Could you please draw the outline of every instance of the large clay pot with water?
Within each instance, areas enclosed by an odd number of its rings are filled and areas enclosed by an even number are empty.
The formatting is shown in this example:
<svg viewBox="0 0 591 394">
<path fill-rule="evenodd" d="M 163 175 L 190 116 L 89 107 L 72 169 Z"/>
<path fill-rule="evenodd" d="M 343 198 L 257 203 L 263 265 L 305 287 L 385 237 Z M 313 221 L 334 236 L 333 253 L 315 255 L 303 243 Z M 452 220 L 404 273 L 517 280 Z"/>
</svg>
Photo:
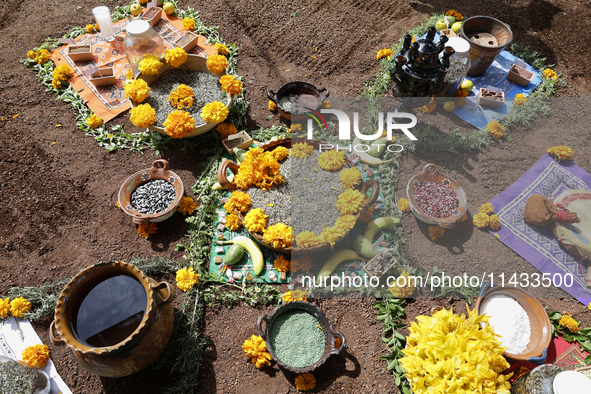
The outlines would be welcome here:
<svg viewBox="0 0 591 394">
<path fill-rule="evenodd" d="M 61 292 L 55 311 L 54 319 L 50 327 L 50 339 L 56 345 L 65 344 L 70 350 L 77 362 L 90 373 L 107 377 L 120 377 L 132 374 L 148 366 L 160 356 L 170 340 L 174 323 L 174 313 L 172 302 L 175 296 L 174 288 L 166 282 L 158 282 L 146 276 L 136 266 L 123 262 L 99 263 L 87 268 L 74 277 Z"/>
</svg>

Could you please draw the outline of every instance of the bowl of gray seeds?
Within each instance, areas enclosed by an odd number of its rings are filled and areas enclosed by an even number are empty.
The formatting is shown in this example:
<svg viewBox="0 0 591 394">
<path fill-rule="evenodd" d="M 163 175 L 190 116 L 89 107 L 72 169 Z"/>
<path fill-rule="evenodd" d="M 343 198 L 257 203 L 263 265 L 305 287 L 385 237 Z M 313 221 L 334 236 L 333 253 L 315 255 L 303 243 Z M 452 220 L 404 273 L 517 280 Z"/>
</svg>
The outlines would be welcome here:
<svg viewBox="0 0 591 394">
<path fill-rule="evenodd" d="M 134 224 L 147 224 L 151 222 L 161 222 L 172 216 L 177 210 L 180 201 L 184 193 L 184 189 L 182 181 L 178 175 L 169 170 L 169 163 L 165 160 L 155 160 L 150 169 L 145 169 L 134 174 L 127 179 L 120 188 L 118 196 L 118 202 L 120 207 L 127 215 L 131 216 Z"/>
<path fill-rule="evenodd" d="M 310 83 L 302 81 L 291 81 L 282 85 L 277 91 L 268 90 L 268 98 L 276 104 L 279 112 L 284 119 L 291 120 L 291 114 L 302 114 L 307 113 L 311 109 L 315 110 L 319 109 L 323 102 L 330 94 L 328 88 L 318 88 Z"/>
</svg>

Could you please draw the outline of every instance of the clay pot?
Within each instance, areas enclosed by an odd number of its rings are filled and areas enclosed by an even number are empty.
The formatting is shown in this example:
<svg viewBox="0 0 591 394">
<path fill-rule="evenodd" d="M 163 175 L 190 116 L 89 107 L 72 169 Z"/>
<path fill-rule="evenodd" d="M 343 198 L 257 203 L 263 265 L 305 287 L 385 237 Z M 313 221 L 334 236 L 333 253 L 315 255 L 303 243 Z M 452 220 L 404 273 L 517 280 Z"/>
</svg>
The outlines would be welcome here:
<svg viewBox="0 0 591 394">
<path fill-rule="evenodd" d="M 119 205 L 124 212 L 131 217 L 135 224 L 147 224 L 151 222 L 161 222 L 172 216 L 177 210 L 181 199 L 184 193 L 184 189 L 182 181 L 178 175 L 169 170 L 169 163 L 165 160 L 161 159 L 153 162 L 152 167 L 138 172 L 129 177 L 122 185 L 119 191 L 118 198 Z M 155 180 L 160 179 L 170 182 L 174 187 L 176 192 L 176 196 L 172 204 L 163 211 L 149 215 L 138 212 L 131 206 L 131 196 L 134 190 L 139 186 L 151 180 Z"/>
<path fill-rule="evenodd" d="M 485 16 L 474 16 L 465 20 L 461 28 L 460 37 L 466 39 L 470 44 L 470 50 L 471 66 L 467 73 L 468 76 L 475 77 L 483 75 L 498 55 L 512 42 L 512 31 L 510 26 L 494 18 Z"/>
<path fill-rule="evenodd" d="M 149 365 L 159 357 L 167 345 L 172 333 L 174 322 L 174 312 L 172 302 L 175 297 L 174 288 L 166 282 L 159 283 L 143 274 L 136 266 L 123 262 L 99 263 L 87 268 L 74 277 L 61 292 L 57 302 L 54 319 L 49 328 L 50 339 L 54 345 L 66 344 L 79 365 L 94 375 L 110 377 L 122 377 L 135 373 Z M 146 306 L 138 326 L 131 334 L 112 346 L 94 347 L 77 338 L 75 331 L 75 319 L 82 302 L 92 289 L 106 280 L 121 275 L 128 276 L 138 281 L 145 292 Z M 132 302 L 124 297 L 118 304 L 125 308 L 125 302 Z M 101 316 L 96 316 L 97 322 L 101 322 Z M 115 332 L 122 326 L 118 327 L 109 332 Z"/>
<path fill-rule="evenodd" d="M 317 105 L 314 106 L 313 110 L 318 110 L 322 104 L 322 102 L 328 98 L 330 93 L 328 88 L 319 89 L 311 83 L 300 81 L 291 81 L 284 84 L 275 92 L 272 90 L 268 90 L 268 98 L 276 104 L 279 112 L 284 119 L 291 120 L 292 112 L 285 109 L 281 106 L 280 102 L 282 98 L 290 94 L 301 95 L 305 94 L 317 97 Z M 299 113 L 301 115 L 309 111 L 305 110 Z M 324 94 L 321 92 L 327 92 Z"/>
</svg>

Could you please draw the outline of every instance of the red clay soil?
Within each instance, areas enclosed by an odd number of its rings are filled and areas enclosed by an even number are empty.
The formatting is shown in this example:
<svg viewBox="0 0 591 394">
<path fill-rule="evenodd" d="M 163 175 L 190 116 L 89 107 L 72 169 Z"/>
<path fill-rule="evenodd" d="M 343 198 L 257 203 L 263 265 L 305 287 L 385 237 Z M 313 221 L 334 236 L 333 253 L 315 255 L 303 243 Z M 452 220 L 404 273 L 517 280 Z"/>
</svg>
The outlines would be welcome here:
<svg viewBox="0 0 591 394">
<path fill-rule="evenodd" d="M 129 175 L 149 166 L 155 158 L 165 158 L 184 181 L 187 194 L 193 197 L 191 188 L 202 171 L 200 153 L 183 154 L 174 147 L 158 156 L 149 150 L 142 155 L 124 150 L 109 153 L 76 128 L 74 112 L 43 89 L 35 74 L 17 61 L 26 57 L 26 51 L 41 44 L 48 37 L 61 37 L 69 28 L 93 22 L 90 3 L 80 0 L 7 0 L 0 2 L 0 149 L 0 295 L 5 295 L 11 287 L 36 286 L 66 278 L 99 261 L 122 260 L 150 255 L 182 259 L 183 253 L 174 251 L 174 245 L 186 242 L 187 225 L 180 214 L 158 225 L 158 232 L 147 240 L 138 236 L 135 226 L 115 205 L 118 188 Z M 587 45 L 591 40 L 591 6 L 584 0 L 475 2 L 356 0 L 324 1 L 213 1 L 196 3 L 180 1 L 180 7 L 197 7 L 206 25 L 217 26 L 225 41 L 240 44 L 239 73 L 245 77 L 246 98 L 250 101 L 249 120 L 250 126 L 280 124 L 277 113 L 268 121 L 266 92 L 290 80 L 308 80 L 321 87 L 328 87 L 334 97 L 355 97 L 379 69 L 374 53 L 399 39 L 402 32 L 420 23 L 421 17 L 454 8 L 466 15 L 490 15 L 511 25 L 515 41 L 540 52 L 567 83 L 558 92 L 559 97 L 590 97 L 591 87 Z M 428 162 L 436 162 L 444 172 L 464 185 L 471 211 L 509 186 L 552 146 L 566 144 L 576 151 L 575 163 L 591 172 L 588 123 L 579 122 L 580 113 L 571 113 L 569 125 L 549 124 L 547 118 L 511 134 L 513 142 L 492 145 L 478 152 L 466 154 L 415 152 L 402 158 L 397 192 L 403 195 L 406 182 Z M 259 371 L 244 356 L 240 344 L 255 331 L 256 318 L 272 308 L 241 306 L 231 308 L 207 308 L 202 328 L 213 344 L 207 349 L 195 393 L 295 393 L 294 375 L 273 366 Z M 379 358 L 387 349 L 381 338 L 383 328 L 370 301 L 316 300 L 335 327 L 347 337 L 348 348 L 343 356 L 334 357 L 316 373 L 317 385 L 313 393 L 397 393 L 393 377 Z M 469 264 L 479 270 L 494 262 L 496 272 L 536 272 L 527 262 L 497 240 L 465 221 L 452 235 L 432 243 L 425 226 L 409 214 L 403 217 L 407 257 L 412 264 L 435 265 L 450 271 Z M 74 393 L 160 393 L 171 372 L 147 369 L 126 378 L 110 379 L 92 375 L 77 365 L 67 349 L 51 345 L 48 336 L 49 318 L 33 323 L 40 337 L 49 346 L 58 371 Z M 569 311 L 586 326 L 591 325 L 588 308 L 562 292 L 543 302 L 550 310 Z M 434 304 L 464 310 L 464 301 L 424 300 L 410 301 L 407 308 L 407 320 L 428 312 Z M 441 119 L 440 127 L 470 130 L 463 121 Z M 136 130 L 125 114 L 112 121 L 130 132 Z M 556 117 L 570 108 L 567 101 L 552 106 Z M 100 1 L 113 8 L 122 1 Z"/>
</svg>

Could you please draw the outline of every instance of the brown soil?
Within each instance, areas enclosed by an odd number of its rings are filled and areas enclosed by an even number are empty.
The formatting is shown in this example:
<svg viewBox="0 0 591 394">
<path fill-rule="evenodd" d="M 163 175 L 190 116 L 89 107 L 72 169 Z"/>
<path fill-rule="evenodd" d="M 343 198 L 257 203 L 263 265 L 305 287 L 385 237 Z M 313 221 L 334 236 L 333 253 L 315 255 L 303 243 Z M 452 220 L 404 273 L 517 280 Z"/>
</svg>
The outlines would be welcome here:
<svg viewBox="0 0 591 394">
<path fill-rule="evenodd" d="M 13 286 L 36 286 L 74 275 L 87 266 L 100 261 L 147 256 L 182 258 L 182 253 L 174 250 L 175 245 L 186 242 L 187 225 L 179 214 L 158 225 L 158 231 L 148 241 L 138 236 L 135 225 L 115 205 L 118 188 L 129 175 L 150 165 L 158 156 L 151 152 L 136 154 L 124 150 L 108 153 L 76 128 L 74 112 L 43 89 L 35 74 L 17 61 L 26 56 L 26 51 L 42 43 L 46 37 L 60 37 L 69 28 L 93 23 L 90 3 L 80 0 L 61 2 L 53 0 L 7 0 L 0 3 L 0 115 L 4 120 L 0 121 L 0 193 L 2 222 L 0 226 L 0 294 L 4 295 Z M 450 9 L 451 3 L 442 1 L 286 1 L 277 2 L 240 0 L 229 2 L 216 0 L 194 4 L 181 0 L 180 7 L 197 6 L 206 25 L 217 26 L 224 40 L 241 44 L 238 69 L 245 78 L 246 97 L 251 103 L 249 114 L 251 126 L 279 124 L 277 113 L 267 122 L 267 91 L 291 80 L 308 80 L 320 87 L 328 87 L 333 97 L 352 97 L 359 93 L 365 81 L 371 80 L 379 67 L 374 53 L 400 38 L 400 33 L 421 22 L 421 16 Z M 511 134 L 513 143 L 495 144 L 476 153 L 463 154 L 418 152 L 403 157 L 397 191 L 403 195 L 406 182 L 428 162 L 432 162 L 465 187 L 471 211 L 515 182 L 550 146 L 568 144 L 577 152 L 576 163 L 591 172 L 588 123 L 578 122 L 579 113 L 571 113 L 569 125 L 551 123 L 551 127 L 541 127 L 547 120 Z M 497 2 L 454 2 L 454 8 L 468 15 L 491 15 L 511 25 L 515 41 L 540 52 L 568 84 L 558 92 L 563 97 L 589 97 L 591 90 L 590 67 L 585 43 L 591 42 L 591 8 L 586 1 L 521 0 Z M 195 388 L 195 393 L 295 393 L 294 375 L 275 366 L 259 372 L 243 355 L 241 344 L 254 330 L 256 318 L 271 308 L 240 306 L 233 308 L 207 308 L 203 330 L 213 340 L 203 362 L 200 386 Z M 318 382 L 315 392 L 370 393 L 397 392 L 393 377 L 379 358 L 386 350 L 380 324 L 370 301 L 317 300 L 337 330 L 343 332 L 349 345 L 344 356 L 334 357 L 315 374 Z M 435 265 L 450 271 L 468 265 L 480 270 L 494 262 L 495 272 L 536 272 L 529 264 L 497 240 L 465 222 L 453 234 L 435 242 L 429 241 L 427 227 L 409 214 L 403 220 L 408 259 L 412 264 Z M 51 345 L 47 330 L 51 320 L 47 318 L 33 324 L 44 343 L 50 346 L 57 369 L 74 393 L 158 393 L 165 385 L 170 372 L 148 369 L 122 379 L 98 378 L 78 366 L 67 349 Z M 183 154 L 174 147 L 161 155 L 182 178 L 191 197 L 191 188 L 202 171 L 200 153 Z M 544 301 L 550 310 L 569 311 L 589 327 L 591 320 L 586 307 L 563 293 Z M 410 302 L 407 309 L 408 320 L 428 312 L 433 303 L 464 310 L 464 301 L 419 300 Z M 461 120 L 441 120 L 440 127 L 466 129 Z M 125 114 L 112 122 L 124 124 L 128 132 L 135 130 Z M 569 108 L 568 102 L 552 108 L 556 115 Z M 122 2 L 109 0 L 105 3 L 112 8 Z"/>
</svg>

